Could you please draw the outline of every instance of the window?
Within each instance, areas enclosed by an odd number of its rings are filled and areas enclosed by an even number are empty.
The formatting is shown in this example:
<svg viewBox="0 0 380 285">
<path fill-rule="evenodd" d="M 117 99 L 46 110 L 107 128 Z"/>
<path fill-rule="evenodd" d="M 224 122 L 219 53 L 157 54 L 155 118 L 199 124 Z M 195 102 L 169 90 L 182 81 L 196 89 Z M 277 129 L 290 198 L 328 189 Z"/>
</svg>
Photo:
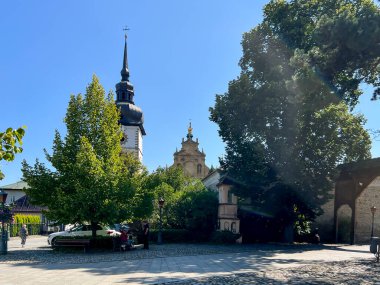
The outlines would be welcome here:
<svg viewBox="0 0 380 285">
<path fill-rule="evenodd" d="M 228 191 L 228 203 L 230 204 L 234 203 L 232 201 L 232 192 L 230 191 Z"/>
<path fill-rule="evenodd" d="M 236 233 L 236 224 L 237 223 L 233 222 L 231 224 L 231 231 L 234 233 Z"/>
<path fill-rule="evenodd" d="M 202 173 L 202 166 L 203 165 L 199 164 L 197 166 L 197 173 L 200 174 Z"/>
<path fill-rule="evenodd" d="M 229 230 L 229 223 L 226 221 L 224 224 L 224 230 Z"/>
</svg>

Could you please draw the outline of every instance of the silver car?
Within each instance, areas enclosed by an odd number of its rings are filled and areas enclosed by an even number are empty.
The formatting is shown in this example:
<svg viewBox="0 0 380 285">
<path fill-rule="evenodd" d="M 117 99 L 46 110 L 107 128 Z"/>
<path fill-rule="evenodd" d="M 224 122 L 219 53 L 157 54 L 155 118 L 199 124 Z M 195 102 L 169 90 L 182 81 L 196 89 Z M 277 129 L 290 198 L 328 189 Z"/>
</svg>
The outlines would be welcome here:
<svg viewBox="0 0 380 285">
<path fill-rule="evenodd" d="M 67 230 L 50 234 L 49 235 L 47 240 L 49 245 L 54 246 L 55 241 L 57 236 L 58 237 L 65 236 L 71 237 L 76 236 L 91 236 L 92 232 L 91 225 L 88 225 L 85 224 L 81 225 L 77 225 Z M 97 225 L 96 234 L 98 236 L 119 236 L 120 232 L 110 229 L 108 226 L 104 225 Z"/>
</svg>

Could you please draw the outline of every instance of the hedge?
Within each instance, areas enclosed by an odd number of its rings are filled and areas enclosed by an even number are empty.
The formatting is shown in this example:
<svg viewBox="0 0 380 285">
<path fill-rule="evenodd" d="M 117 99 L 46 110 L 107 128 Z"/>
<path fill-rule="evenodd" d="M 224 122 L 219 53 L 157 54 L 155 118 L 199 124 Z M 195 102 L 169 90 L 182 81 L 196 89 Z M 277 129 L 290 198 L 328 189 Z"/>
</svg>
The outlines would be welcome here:
<svg viewBox="0 0 380 285">
<path fill-rule="evenodd" d="M 236 243 L 236 240 L 241 236 L 238 234 L 233 233 L 230 231 L 225 230 L 221 231 L 218 231 L 214 232 L 211 238 L 211 242 L 217 243 L 228 244 L 232 244 Z"/>
<path fill-rule="evenodd" d="M 163 242 L 168 243 L 172 243 L 193 242 L 206 242 L 210 240 L 210 234 L 199 231 L 192 231 L 184 229 L 163 229 L 162 232 L 162 236 Z M 155 229 L 151 229 L 150 232 L 150 238 L 149 238 L 152 242 L 156 242 L 157 240 L 159 230 Z M 142 238 L 141 234 L 138 238 L 140 244 L 141 242 L 142 244 Z"/>
<path fill-rule="evenodd" d="M 18 233 L 23 224 L 27 224 L 28 234 L 31 235 L 39 235 L 41 232 L 41 221 L 40 216 L 32 215 L 15 214 L 13 218 L 14 222 L 10 225 L 10 229 L 9 229 L 11 237 L 18 236 Z"/>
</svg>

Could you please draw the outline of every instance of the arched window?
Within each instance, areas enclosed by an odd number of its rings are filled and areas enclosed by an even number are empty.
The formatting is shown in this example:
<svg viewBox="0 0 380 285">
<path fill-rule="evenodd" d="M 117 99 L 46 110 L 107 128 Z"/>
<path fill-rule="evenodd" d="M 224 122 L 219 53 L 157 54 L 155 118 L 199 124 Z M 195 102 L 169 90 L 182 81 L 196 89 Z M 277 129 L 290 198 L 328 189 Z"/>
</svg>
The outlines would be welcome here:
<svg viewBox="0 0 380 285">
<path fill-rule="evenodd" d="M 225 220 L 224 226 L 224 230 L 229 230 L 229 223 L 226 221 Z"/>
<path fill-rule="evenodd" d="M 231 231 L 234 233 L 236 233 L 236 224 L 237 223 L 233 222 L 231 224 Z"/>
<path fill-rule="evenodd" d="M 199 164 L 197 166 L 197 173 L 200 174 L 202 173 L 202 166 L 203 165 Z"/>
</svg>

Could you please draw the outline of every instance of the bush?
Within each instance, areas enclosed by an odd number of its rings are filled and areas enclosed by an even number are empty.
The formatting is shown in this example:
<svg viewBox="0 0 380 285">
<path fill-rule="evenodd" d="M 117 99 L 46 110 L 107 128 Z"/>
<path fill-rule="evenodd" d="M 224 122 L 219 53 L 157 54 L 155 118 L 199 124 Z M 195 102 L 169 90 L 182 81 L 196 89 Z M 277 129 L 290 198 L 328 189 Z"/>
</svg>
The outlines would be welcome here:
<svg viewBox="0 0 380 285">
<path fill-rule="evenodd" d="M 223 230 L 225 231 L 217 231 L 213 233 L 211 237 L 211 241 L 215 243 L 232 244 L 236 243 L 236 241 L 240 236 L 239 234 L 235 234 L 230 231 L 229 231 Z"/>
<path fill-rule="evenodd" d="M 192 231 L 185 229 L 163 229 L 162 232 L 162 238 L 164 243 L 175 243 L 198 242 L 206 242 L 210 241 L 210 236 L 212 236 L 208 233 L 203 232 L 199 231 Z M 150 236 L 149 238 L 151 242 L 157 242 L 158 234 L 159 230 L 155 229 L 151 229 L 150 232 Z M 142 243 L 143 238 L 142 234 L 138 234 L 138 243 Z"/>
</svg>

